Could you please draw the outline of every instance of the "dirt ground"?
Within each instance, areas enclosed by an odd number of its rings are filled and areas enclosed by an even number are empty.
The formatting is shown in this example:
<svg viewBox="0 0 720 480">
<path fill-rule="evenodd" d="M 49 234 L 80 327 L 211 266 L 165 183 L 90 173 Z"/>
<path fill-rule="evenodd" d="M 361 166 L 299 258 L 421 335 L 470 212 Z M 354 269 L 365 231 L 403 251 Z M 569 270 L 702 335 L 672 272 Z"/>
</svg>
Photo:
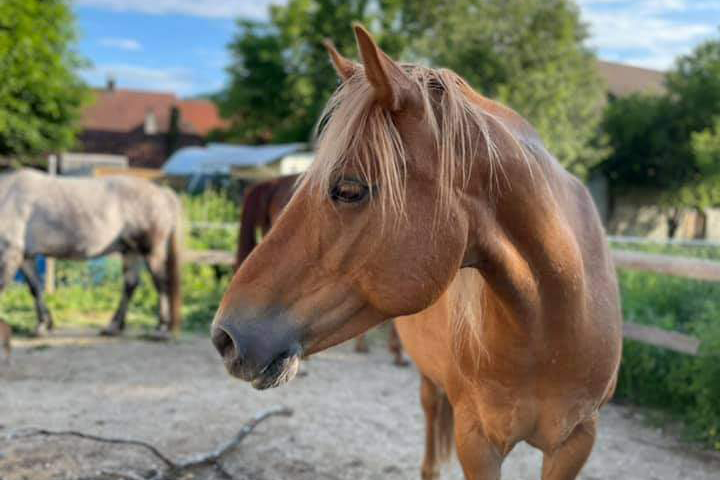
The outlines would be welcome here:
<svg viewBox="0 0 720 480">
<path fill-rule="evenodd" d="M 376 331 L 371 337 L 372 354 L 356 354 L 348 344 L 318 355 L 304 365 L 308 374 L 278 389 L 260 392 L 228 376 L 206 336 L 186 336 L 174 343 L 155 343 L 134 338 L 105 339 L 88 332 L 61 331 L 46 339 L 16 341 L 13 367 L 0 366 L 0 480 L 32 480 L 142 478 L 161 466 L 157 460 L 140 449 L 127 446 L 109 446 L 72 438 L 16 437 L 11 433 L 26 427 L 77 430 L 98 435 L 138 439 L 152 443 L 175 459 L 211 450 L 234 435 L 243 422 L 270 405 L 286 405 L 296 410 L 292 418 L 276 417 L 263 422 L 223 464 L 236 479 L 270 480 L 417 479 L 422 454 L 423 419 L 418 400 L 418 377 L 413 368 L 395 368 L 385 348 L 385 336 Z M 603 411 L 599 441 L 581 477 L 586 480 L 612 479 L 639 480 L 720 480 L 720 456 L 695 450 L 646 425 L 633 410 L 613 404 Z M 503 479 L 539 479 L 541 455 L 526 445 L 519 445 L 504 462 Z M 444 479 L 462 479 L 456 460 L 444 469 Z M 210 470 L 193 478 L 215 478 Z M 136 475 L 121 477 L 110 473 L 121 471 Z"/>
</svg>

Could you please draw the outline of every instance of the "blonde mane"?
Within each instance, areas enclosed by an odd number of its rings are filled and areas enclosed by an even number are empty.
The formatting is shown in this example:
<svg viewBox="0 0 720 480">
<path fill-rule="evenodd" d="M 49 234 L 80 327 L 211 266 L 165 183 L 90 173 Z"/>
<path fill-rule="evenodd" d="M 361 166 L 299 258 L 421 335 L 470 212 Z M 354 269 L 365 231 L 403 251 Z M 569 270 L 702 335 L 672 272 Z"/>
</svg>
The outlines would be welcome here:
<svg viewBox="0 0 720 480">
<path fill-rule="evenodd" d="M 519 134 L 500 117 L 482 108 L 481 104 L 470 98 L 477 93 L 459 76 L 448 69 L 434 69 L 413 65 L 402 65 L 406 74 L 420 93 L 422 113 L 430 129 L 438 154 L 438 173 L 439 187 L 433 223 L 447 213 L 454 188 L 459 179 L 464 186 L 469 181 L 474 164 L 480 156 L 488 162 L 487 187 L 491 196 L 510 183 L 503 166 L 506 161 L 521 161 L 527 166 L 531 179 L 537 162 L 531 162 L 531 157 L 541 161 L 537 144 L 542 144 L 528 123 L 521 120 L 532 135 Z M 349 161 L 368 185 L 381 186 L 380 201 L 383 229 L 386 224 L 387 213 L 392 212 L 397 221 L 405 218 L 405 191 L 406 155 L 402 139 L 390 112 L 375 102 L 373 88 L 367 80 L 362 67 L 358 67 L 354 74 L 339 86 L 326 106 L 315 129 L 316 158 L 308 171 L 299 179 L 300 186 L 309 185 L 311 197 L 317 202 L 326 199 L 329 191 Z M 453 340 L 457 352 L 464 351 L 461 347 L 472 338 L 477 346 L 481 344 L 481 320 L 465 312 L 457 312 L 453 317 Z M 477 352 L 479 362 L 484 352 Z"/>
<path fill-rule="evenodd" d="M 402 139 L 390 112 L 376 103 L 371 85 L 366 79 L 363 69 L 359 66 L 356 72 L 338 87 L 326 106 L 315 129 L 316 159 L 301 180 L 301 184 L 309 184 L 313 196 L 317 199 L 326 198 L 327 193 L 347 163 L 351 162 L 367 185 L 382 185 L 381 204 L 383 215 L 391 209 L 398 217 L 404 216 L 406 156 Z M 503 146 L 516 146 L 520 157 L 529 165 L 527 149 L 500 119 L 483 109 L 467 95 L 474 90 L 460 77 L 448 69 L 433 69 L 415 65 L 403 65 L 404 72 L 419 90 L 423 113 L 432 133 L 439 157 L 439 195 L 436 214 L 443 212 L 450 203 L 453 186 L 458 179 L 465 183 L 469 180 L 473 162 L 484 148 L 490 174 L 489 186 L 490 190 L 501 188 L 501 174 L 506 180 L 496 141 L 491 131 L 504 137 Z"/>
</svg>

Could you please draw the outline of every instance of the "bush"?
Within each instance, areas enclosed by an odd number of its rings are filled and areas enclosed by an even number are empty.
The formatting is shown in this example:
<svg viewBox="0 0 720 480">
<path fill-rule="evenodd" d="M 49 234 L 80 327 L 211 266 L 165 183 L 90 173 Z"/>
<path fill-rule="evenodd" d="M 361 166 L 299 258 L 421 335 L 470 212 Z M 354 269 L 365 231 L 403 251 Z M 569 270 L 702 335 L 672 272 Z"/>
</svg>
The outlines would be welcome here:
<svg viewBox="0 0 720 480">
<path fill-rule="evenodd" d="M 651 346 L 632 340 L 625 340 L 624 349 L 616 397 L 637 404 L 661 409 L 682 420 L 692 438 L 702 440 L 720 451 L 720 357 L 720 283 L 706 282 L 657 274 L 632 271 L 619 271 L 624 321 L 654 326 L 693 335 L 701 339 L 701 356 L 694 357 Z M 643 246 L 642 250 L 658 253 L 676 253 L 707 258 L 720 258 L 720 249 L 654 246 Z"/>
<path fill-rule="evenodd" d="M 240 216 L 238 205 L 227 192 L 216 190 L 207 190 L 197 195 L 184 194 L 180 195 L 183 206 L 186 231 L 185 239 L 187 248 L 200 250 L 215 249 L 232 251 L 236 250 Z"/>
</svg>

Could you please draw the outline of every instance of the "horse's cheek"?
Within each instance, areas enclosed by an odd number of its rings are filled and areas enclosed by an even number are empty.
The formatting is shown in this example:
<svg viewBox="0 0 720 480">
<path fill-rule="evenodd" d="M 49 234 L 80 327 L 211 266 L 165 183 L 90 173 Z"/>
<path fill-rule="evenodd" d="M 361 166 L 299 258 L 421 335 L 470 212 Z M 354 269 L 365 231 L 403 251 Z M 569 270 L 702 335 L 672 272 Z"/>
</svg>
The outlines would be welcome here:
<svg viewBox="0 0 720 480">
<path fill-rule="evenodd" d="M 433 304 L 446 289 L 460 268 L 464 245 L 461 233 L 447 229 L 443 234 L 439 229 L 433 236 L 429 232 L 415 233 L 395 242 L 387 242 L 366 271 L 362 282 L 369 301 L 379 310 L 395 316 L 417 313 Z"/>
</svg>

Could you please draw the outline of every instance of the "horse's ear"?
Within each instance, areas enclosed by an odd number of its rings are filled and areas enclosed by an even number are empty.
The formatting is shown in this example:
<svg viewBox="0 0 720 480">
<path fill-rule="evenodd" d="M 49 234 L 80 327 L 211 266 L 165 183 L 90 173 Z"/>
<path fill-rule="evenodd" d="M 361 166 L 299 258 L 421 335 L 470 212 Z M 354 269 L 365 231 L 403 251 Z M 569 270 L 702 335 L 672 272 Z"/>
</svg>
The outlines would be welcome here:
<svg viewBox="0 0 720 480">
<path fill-rule="evenodd" d="M 330 39 L 326 39 L 322 42 L 328 52 L 331 62 L 340 78 L 344 81 L 350 78 L 358 68 L 358 65 L 341 55 L 335 47 L 333 43 Z"/>
<path fill-rule="evenodd" d="M 377 100 L 385 107 L 392 111 L 399 109 L 402 104 L 403 97 L 410 89 L 411 82 L 401 67 L 378 47 L 367 30 L 361 24 L 355 24 L 354 28 L 356 39 L 364 66 L 366 77 L 374 89 Z"/>
</svg>

